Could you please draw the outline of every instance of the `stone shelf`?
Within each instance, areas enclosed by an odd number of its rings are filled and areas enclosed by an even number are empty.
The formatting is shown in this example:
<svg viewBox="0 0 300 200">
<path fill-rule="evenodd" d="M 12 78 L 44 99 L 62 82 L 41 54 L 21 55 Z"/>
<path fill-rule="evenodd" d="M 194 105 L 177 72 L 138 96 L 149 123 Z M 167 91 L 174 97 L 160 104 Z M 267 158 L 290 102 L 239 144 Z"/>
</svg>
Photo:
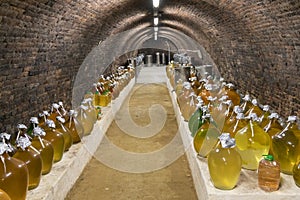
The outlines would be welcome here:
<svg viewBox="0 0 300 200">
<path fill-rule="evenodd" d="M 28 191 L 27 198 L 29 200 L 63 200 L 78 178 L 86 165 L 90 160 L 101 142 L 103 137 L 114 118 L 112 108 L 113 107 L 114 111 L 118 110 L 127 96 L 129 94 L 135 83 L 135 79 L 132 79 L 128 85 L 123 89 L 118 98 L 114 100 L 106 107 L 102 107 L 103 114 L 102 119 L 96 122 L 93 130 L 91 134 L 83 138 L 81 142 L 72 146 L 69 151 L 64 153 L 63 158 L 60 162 L 54 164 L 52 169 L 50 173 L 42 177 L 40 184 L 37 188 L 32 190 Z"/>
<path fill-rule="evenodd" d="M 281 172 L 281 185 L 278 191 L 273 192 L 269 193 L 262 190 L 258 187 L 257 178 L 257 171 L 246 170 L 242 170 L 241 174 L 240 179 L 236 187 L 232 190 L 221 190 L 214 187 L 210 179 L 209 171 L 208 170 L 207 159 L 198 157 L 196 153 L 193 148 L 193 139 L 190 132 L 188 127 L 188 123 L 184 121 L 177 103 L 177 96 L 168 80 L 167 85 L 172 101 L 179 129 L 186 152 L 192 174 L 195 187 L 198 199 L 208 200 L 230 200 L 234 199 L 243 200 L 269 200 L 289 200 L 300 199 L 300 189 L 295 184 L 292 176 L 286 175 Z"/>
</svg>

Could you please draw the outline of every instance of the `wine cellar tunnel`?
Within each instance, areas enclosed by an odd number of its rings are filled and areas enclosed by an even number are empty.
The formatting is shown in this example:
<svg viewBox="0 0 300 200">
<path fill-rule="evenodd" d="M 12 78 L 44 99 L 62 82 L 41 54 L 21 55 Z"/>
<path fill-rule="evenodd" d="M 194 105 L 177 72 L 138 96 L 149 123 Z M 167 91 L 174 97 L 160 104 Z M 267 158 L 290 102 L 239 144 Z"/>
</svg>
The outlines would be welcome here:
<svg viewBox="0 0 300 200">
<path fill-rule="evenodd" d="M 55 1 L 49 0 L 33 1 L 1 0 L 1 34 L 1 83 L 1 127 L 3 131 L 12 129 L 16 121 L 21 122 L 36 114 L 41 110 L 45 109 L 53 102 L 62 100 L 70 107 L 72 86 L 77 72 L 84 59 L 93 48 L 110 35 L 133 29 L 141 32 L 145 28 L 153 26 L 153 10 L 151 1 L 128 0 L 116 1 L 111 0 L 79 1 Z M 284 116 L 288 116 L 292 112 L 299 115 L 300 105 L 299 29 L 299 20 L 300 4 L 298 0 L 284 1 L 260 0 L 251 1 L 241 0 L 191 0 L 185 1 L 179 0 L 165 1 L 160 2 L 160 26 L 175 29 L 189 36 L 202 45 L 211 57 L 225 79 L 237 85 L 242 92 L 248 92 L 256 97 L 263 103 L 267 103 Z M 130 38 L 124 38 L 123 43 L 116 45 L 122 49 Z M 176 44 L 180 41 L 172 41 Z"/>
<path fill-rule="evenodd" d="M 67 110 L 77 108 L 89 90 L 102 74 L 109 74 L 117 67 L 133 64 L 139 56 L 143 54 L 143 69 L 147 70 L 148 58 L 154 65 L 159 62 L 157 54 L 164 55 L 164 61 L 157 66 L 158 73 L 172 62 L 177 55 L 184 54 L 192 57 L 191 64 L 198 66 L 211 66 L 227 82 L 233 83 L 240 94 L 248 94 L 262 105 L 267 104 L 283 118 L 293 115 L 300 117 L 300 0 L 160 0 L 158 8 L 153 6 L 153 0 L 9 0 L 0 0 L 0 101 L 0 130 L 14 135 L 17 131 L 17 125 L 21 123 L 30 126 L 30 117 L 37 116 L 44 110 L 48 110 L 54 102 L 62 102 Z M 145 82 L 155 80 L 153 77 L 145 76 Z M 143 83 L 141 75 L 138 83 Z"/>
</svg>

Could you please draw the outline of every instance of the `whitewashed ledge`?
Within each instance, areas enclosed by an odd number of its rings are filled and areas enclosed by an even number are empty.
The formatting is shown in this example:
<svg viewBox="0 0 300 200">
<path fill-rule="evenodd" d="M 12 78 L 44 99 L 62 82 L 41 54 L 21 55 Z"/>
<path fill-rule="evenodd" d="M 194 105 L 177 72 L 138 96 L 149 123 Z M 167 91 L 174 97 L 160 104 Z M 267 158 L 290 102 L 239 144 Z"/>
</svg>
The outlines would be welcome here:
<svg viewBox="0 0 300 200">
<path fill-rule="evenodd" d="M 39 186 L 35 189 L 28 191 L 27 200 L 63 200 L 78 178 L 86 165 L 90 160 L 101 142 L 103 137 L 114 118 L 112 110 L 112 105 L 116 111 L 120 108 L 125 99 L 132 89 L 135 83 L 135 78 L 130 81 L 130 82 L 121 92 L 118 98 L 114 100 L 106 107 L 102 108 L 103 115 L 101 120 L 97 121 L 91 134 L 83 138 L 82 142 L 73 145 L 69 150 L 70 151 L 64 153 L 63 158 L 60 162 L 54 164 L 52 169 L 50 173 L 46 175 L 42 176 L 42 178 Z"/>
<path fill-rule="evenodd" d="M 215 188 L 211 182 L 207 163 L 207 159 L 197 157 L 197 155 L 193 148 L 193 139 L 190 132 L 188 127 L 188 123 L 184 121 L 177 103 L 176 94 L 173 89 L 168 80 L 167 85 L 172 101 L 179 129 L 181 135 L 192 174 L 193 179 L 198 199 L 203 200 L 231 200 L 233 199 L 240 200 L 291 200 L 300 199 L 300 188 L 296 186 L 294 182 L 293 177 L 285 174 L 281 173 L 281 186 L 279 190 L 274 192 L 269 193 L 262 190 L 258 187 L 257 178 L 257 171 L 242 170 L 241 174 L 240 179 L 236 187 L 232 190 L 220 190 Z"/>
</svg>

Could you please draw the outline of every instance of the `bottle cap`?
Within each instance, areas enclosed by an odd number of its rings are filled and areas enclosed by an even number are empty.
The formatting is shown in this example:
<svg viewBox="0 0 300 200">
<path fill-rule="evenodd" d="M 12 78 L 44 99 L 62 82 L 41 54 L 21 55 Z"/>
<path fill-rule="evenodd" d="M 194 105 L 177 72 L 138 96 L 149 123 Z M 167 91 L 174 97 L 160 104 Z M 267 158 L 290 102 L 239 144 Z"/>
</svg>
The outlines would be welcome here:
<svg viewBox="0 0 300 200">
<path fill-rule="evenodd" d="M 5 132 L 1 133 L 0 134 L 0 139 L 3 140 L 10 140 L 11 135 Z"/>
<path fill-rule="evenodd" d="M 254 121 L 260 122 L 260 120 L 257 115 L 256 113 L 250 113 L 246 118 L 251 120 Z"/>
<path fill-rule="evenodd" d="M 41 127 L 37 126 L 35 127 L 34 127 L 33 131 L 33 135 L 36 136 L 45 136 L 46 134 L 46 133 Z"/>
<path fill-rule="evenodd" d="M 245 117 L 243 113 L 237 113 L 236 119 L 240 120 L 241 119 L 245 119 Z"/>
<path fill-rule="evenodd" d="M 296 122 L 297 120 L 297 116 L 289 116 L 287 122 Z"/>
<path fill-rule="evenodd" d="M 230 137 L 230 134 L 228 133 L 223 133 L 218 137 L 221 143 L 222 148 L 234 148 L 236 144 L 235 139 Z"/>
<path fill-rule="evenodd" d="M 212 102 L 213 101 L 214 101 L 218 98 L 216 97 L 208 96 L 207 100 Z"/>
<path fill-rule="evenodd" d="M 37 117 L 31 117 L 30 120 L 31 123 L 35 124 L 39 124 L 38 119 Z"/>
<path fill-rule="evenodd" d="M 52 106 L 53 108 L 58 109 L 59 109 L 60 105 L 56 103 L 53 103 Z"/>
<path fill-rule="evenodd" d="M 43 111 L 44 116 L 50 116 L 50 115 L 48 111 Z"/>
<path fill-rule="evenodd" d="M 10 146 L 4 142 L 0 141 L 0 155 L 1 155 L 6 152 L 12 152 L 12 150 Z"/>
<path fill-rule="evenodd" d="M 16 141 L 16 146 L 21 148 L 23 151 L 31 145 L 31 142 L 28 137 L 20 136 Z"/>
<path fill-rule="evenodd" d="M 242 113 L 243 111 L 241 107 L 239 106 L 234 106 L 233 111 L 235 112 L 233 113 L 239 114 L 237 113 Z"/>
<path fill-rule="evenodd" d="M 263 111 L 265 111 L 266 112 L 270 110 L 270 106 L 268 105 L 264 105 L 263 107 Z"/>
<path fill-rule="evenodd" d="M 263 157 L 265 160 L 272 161 L 274 160 L 274 157 L 271 155 L 263 155 Z"/>
<path fill-rule="evenodd" d="M 45 123 L 46 123 L 46 125 L 50 128 L 56 128 L 54 121 L 52 120 L 47 119 Z"/>
<path fill-rule="evenodd" d="M 270 119 L 276 118 L 277 120 L 279 117 L 280 116 L 276 113 L 272 113 L 267 117 Z"/>
<path fill-rule="evenodd" d="M 258 102 L 257 99 L 253 99 L 252 102 L 252 104 L 256 106 L 257 104 L 258 106 Z"/>
<path fill-rule="evenodd" d="M 226 86 L 229 88 L 233 88 L 234 86 L 234 84 L 230 83 L 229 82 Z"/>
<path fill-rule="evenodd" d="M 213 90 L 213 88 L 212 84 L 205 84 L 205 89 L 209 91 Z"/>
<path fill-rule="evenodd" d="M 57 116 L 56 119 L 61 123 L 65 123 L 66 120 L 62 117 L 61 116 Z"/>
<path fill-rule="evenodd" d="M 244 101 L 250 101 L 251 100 L 249 95 L 247 93 L 243 98 Z"/>
<path fill-rule="evenodd" d="M 228 97 L 227 95 L 223 95 L 223 96 L 219 98 L 219 101 L 225 101 L 229 98 Z"/>
<path fill-rule="evenodd" d="M 23 124 L 18 124 L 17 127 L 19 129 L 27 129 L 27 127 Z"/>
</svg>

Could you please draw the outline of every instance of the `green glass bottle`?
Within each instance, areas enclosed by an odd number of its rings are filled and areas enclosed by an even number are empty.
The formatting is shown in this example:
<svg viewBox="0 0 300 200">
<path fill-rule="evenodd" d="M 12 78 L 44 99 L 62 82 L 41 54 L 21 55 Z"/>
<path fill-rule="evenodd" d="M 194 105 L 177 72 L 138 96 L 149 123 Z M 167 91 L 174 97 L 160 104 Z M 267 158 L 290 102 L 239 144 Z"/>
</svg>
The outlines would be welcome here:
<svg viewBox="0 0 300 200">
<path fill-rule="evenodd" d="M 238 182 L 240 176 L 242 165 L 242 160 L 240 155 L 235 149 L 235 140 L 230 137 L 229 133 L 223 133 L 219 136 L 220 144 L 222 145 L 217 145 L 217 147 L 208 154 L 208 167 L 211 179 L 215 187 L 222 190 L 230 190 L 234 188 Z"/>
<path fill-rule="evenodd" d="M 204 122 L 202 118 L 203 112 L 202 108 L 203 104 L 203 100 L 202 102 L 201 98 L 198 98 L 198 103 L 196 107 L 197 107 L 196 111 L 193 113 L 188 122 L 188 126 L 192 136 L 193 138 L 199 128 L 201 127 Z"/>
</svg>

